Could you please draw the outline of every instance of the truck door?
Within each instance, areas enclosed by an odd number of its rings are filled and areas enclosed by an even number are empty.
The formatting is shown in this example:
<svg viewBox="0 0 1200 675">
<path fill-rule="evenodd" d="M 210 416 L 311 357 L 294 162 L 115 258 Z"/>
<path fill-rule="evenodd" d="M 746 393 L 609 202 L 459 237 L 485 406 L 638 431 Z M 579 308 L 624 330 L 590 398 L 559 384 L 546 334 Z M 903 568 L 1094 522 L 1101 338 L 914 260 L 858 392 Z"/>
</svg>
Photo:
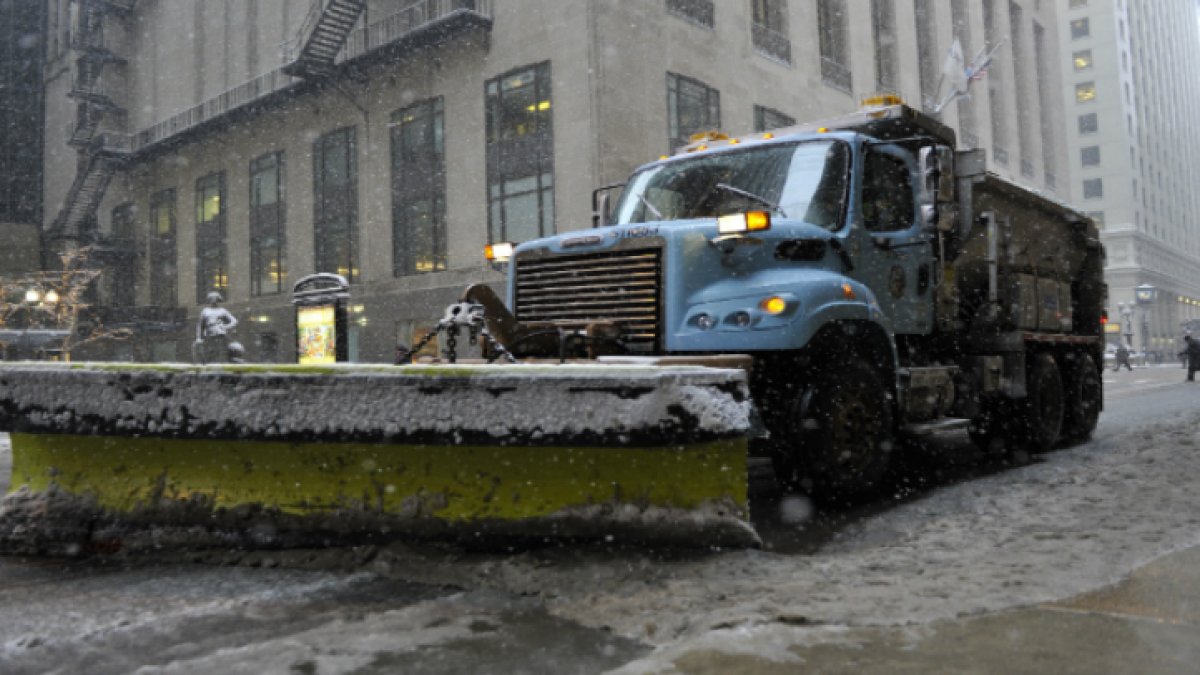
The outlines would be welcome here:
<svg viewBox="0 0 1200 675">
<path fill-rule="evenodd" d="M 918 211 L 916 164 L 911 154 L 898 146 L 886 145 L 866 145 L 859 198 L 859 226 L 850 243 L 855 264 L 852 275 L 872 289 L 896 334 L 927 334 L 932 330 L 933 307 L 933 250 L 931 241 L 923 229 Z"/>
</svg>

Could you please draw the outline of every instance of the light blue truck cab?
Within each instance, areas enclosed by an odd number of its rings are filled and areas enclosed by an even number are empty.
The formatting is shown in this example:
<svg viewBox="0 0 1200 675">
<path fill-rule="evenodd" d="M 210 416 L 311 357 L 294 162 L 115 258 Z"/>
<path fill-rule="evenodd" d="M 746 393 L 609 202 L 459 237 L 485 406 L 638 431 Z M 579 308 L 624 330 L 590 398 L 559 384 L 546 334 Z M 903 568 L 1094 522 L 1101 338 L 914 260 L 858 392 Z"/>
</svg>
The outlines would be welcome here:
<svg viewBox="0 0 1200 675">
<path fill-rule="evenodd" d="M 752 357 L 752 389 L 766 429 L 756 451 L 772 456 L 781 481 L 823 496 L 859 495 L 878 483 L 895 449 L 896 433 L 919 433 L 968 426 L 979 443 L 990 446 L 1020 437 L 1042 444 L 1092 431 L 1099 408 L 1099 383 L 1088 330 L 1098 335 L 1103 292 L 1094 226 L 1079 214 L 1007 183 L 1002 190 L 980 188 L 997 181 L 975 156 L 960 156 L 956 175 L 953 130 L 902 104 L 883 100 L 843 118 L 738 138 L 707 134 L 672 156 L 640 167 L 629 177 L 612 209 L 600 199 L 596 227 L 519 244 L 512 255 L 507 303 L 521 325 L 552 326 L 570 345 L 559 342 L 559 354 L 672 356 L 742 354 Z M 1061 270 L 1027 265 L 1000 269 L 998 219 L 1016 233 L 1015 217 L 1049 224 L 1077 254 Z M 1037 293 L 1041 283 L 1047 290 L 1026 305 L 1047 300 L 1096 314 L 1097 323 L 1059 321 L 1032 331 L 1011 317 L 1010 294 Z M 1044 380 L 1047 367 L 1057 376 L 1057 393 L 1029 397 L 1025 381 L 1030 367 Z M 1073 346 L 1031 350 L 1019 333 L 1056 337 Z M 1049 422 L 1028 409 L 1033 397 L 1058 408 Z M 1070 409 L 1068 392 L 1091 399 L 1086 409 Z M 1025 413 L 1022 427 L 1001 424 L 1019 409 Z M 1028 202 L 1036 214 L 1001 209 Z M 1053 363 L 1037 367 L 1032 354 L 1042 354 Z"/>
</svg>

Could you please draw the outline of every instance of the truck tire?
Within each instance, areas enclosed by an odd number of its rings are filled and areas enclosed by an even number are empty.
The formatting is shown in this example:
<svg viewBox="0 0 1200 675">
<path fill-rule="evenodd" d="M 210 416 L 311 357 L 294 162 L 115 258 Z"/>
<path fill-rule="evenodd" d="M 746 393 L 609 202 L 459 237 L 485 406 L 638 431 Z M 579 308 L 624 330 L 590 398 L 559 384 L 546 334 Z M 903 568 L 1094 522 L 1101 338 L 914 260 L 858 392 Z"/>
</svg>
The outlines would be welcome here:
<svg viewBox="0 0 1200 675">
<path fill-rule="evenodd" d="M 787 437 L 779 448 L 776 466 L 785 485 L 798 485 L 818 501 L 855 500 L 869 495 L 882 479 L 889 463 L 893 434 L 890 398 L 878 374 L 863 361 L 854 358 L 838 368 L 823 368 L 816 372 L 808 385 L 790 404 Z"/>
<path fill-rule="evenodd" d="M 1031 355 L 1027 368 L 1026 381 L 1027 397 L 1017 403 L 1014 440 L 1031 452 L 1043 452 L 1051 450 L 1059 440 L 1063 427 L 1065 402 L 1063 382 L 1057 362 L 1049 353 L 1041 352 Z"/>
<path fill-rule="evenodd" d="M 1065 404 L 1062 436 L 1066 440 L 1073 443 L 1083 442 L 1089 439 L 1096 428 L 1102 404 L 1102 388 L 1100 372 L 1095 360 L 1089 353 L 1082 352 L 1075 354 L 1065 378 Z"/>
</svg>

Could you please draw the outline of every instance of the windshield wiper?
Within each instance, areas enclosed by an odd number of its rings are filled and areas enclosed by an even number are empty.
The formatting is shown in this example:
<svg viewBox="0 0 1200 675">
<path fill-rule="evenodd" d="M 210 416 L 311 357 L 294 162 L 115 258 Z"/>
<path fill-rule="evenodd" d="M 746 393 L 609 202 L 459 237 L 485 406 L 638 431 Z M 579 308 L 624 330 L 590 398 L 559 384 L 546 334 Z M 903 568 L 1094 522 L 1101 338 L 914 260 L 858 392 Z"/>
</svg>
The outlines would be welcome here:
<svg viewBox="0 0 1200 675">
<path fill-rule="evenodd" d="M 778 203 L 777 204 L 764 197 L 719 181 L 712 187 L 723 190 L 759 203 L 786 217 L 787 215 Z"/>
<path fill-rule="evenodd" d="M 640 201 L 644 204 L 644 206 L 650 210 L 657 219 L 661 220 L 665 219 L 662 213 L 644 197 L 641 193 L 637 193 L 636 195 Z"/>
</svg>

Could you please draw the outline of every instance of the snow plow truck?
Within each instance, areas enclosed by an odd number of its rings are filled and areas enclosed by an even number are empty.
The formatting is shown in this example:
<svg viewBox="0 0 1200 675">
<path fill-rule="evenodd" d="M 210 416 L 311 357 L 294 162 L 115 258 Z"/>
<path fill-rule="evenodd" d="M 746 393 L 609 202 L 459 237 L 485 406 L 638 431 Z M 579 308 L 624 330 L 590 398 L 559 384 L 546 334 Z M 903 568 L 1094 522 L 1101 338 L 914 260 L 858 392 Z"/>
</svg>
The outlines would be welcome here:
<svg viewBox="0 0 1200 675">
<path fill-rule="evenodd" d="M 881 97 L 844 117 L 740 137 L 706 133 L 674 155 L 638 168 L 626 183 L 594 192 L 595 227 L 513 245 L 493 243 L 489 256 L 509 267 L 506 299 L 482 285 L 469 287 L 439 326 L 483 335 L 487 361 L 383 366 L 4 364 L 0 369 L 0 428 L 12 432 L 13 476 L 0 515 L 0 550 L 42 551 L 131 544 L 150 523 L 160 541 L 169 525 L 185 542 L 289 545 L 356 534 L 474 538 L 493 536 L 634 538 L 705 545 L 756 545 L 745 486 L 748 456 L 770 457 L 780 483 L 824 499 L 855 498 L 876 488 L 907 437 L 964 429 L 990 452 L 1018 445 L 1037 451 L 1090 436 L 1102 407 L 1103 250 L 1094 223 L 1083 214 L 986 171 L 982 150 L 957 151 L 953 129 L 897 100 Z"/>
</svg>

